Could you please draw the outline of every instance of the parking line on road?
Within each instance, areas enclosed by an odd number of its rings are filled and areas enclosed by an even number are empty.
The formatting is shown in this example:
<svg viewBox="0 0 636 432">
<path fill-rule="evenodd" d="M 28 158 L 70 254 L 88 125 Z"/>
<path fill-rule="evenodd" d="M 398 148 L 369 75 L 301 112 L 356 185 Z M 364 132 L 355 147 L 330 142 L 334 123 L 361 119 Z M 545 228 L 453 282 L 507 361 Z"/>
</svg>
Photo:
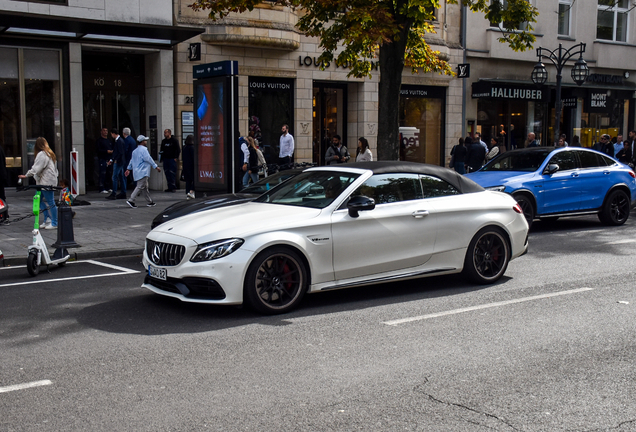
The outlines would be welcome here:
<svg viewBox="0 0 636 432">
<path fill-rule="evenodd" d="M 411 322 L 418 321 L 445 316 L 478 310 L 502 306 L 529 301 L 548 298 L 565 295 L 573 294 L 593 290 L 593 288 L 581 288 L 577 289 L 552 293 L 499 302 L 492 303 L 469 307 L 457 309 L 414 317 L 405 318 L 383 322 L 383 324 L 394 326 Z"/>
<path fill-rule="evenodd" d="M 45 283 L 86 279 L 111 276 L 127 275 L 140 273 L 140 271 L 114 265 L 91 260 L 81 261 L 69 262 L 69 264 L 87 263 L 117 270 L 117 273 L 109 273 L 93 275 L 77 276 L 62 278 L 39 280 L 31 280 L 27 282 L 20 282 L 4 284 L 0 284 L 0 287 L 4 287 L 25 285 L 29 285 Z M 21 266 L 14 266 L 13 269 L 23 267 Z"/>
<path fill-rule="evenodd" d="M 0 387 L 0 393 L 2 393 L 19 390 L 42 386 L 51 385 L 53 381 L 47 380 L 37 381 L 33 382 L 20 384 L 9 386 L 4 387 Z"/>
</svg>

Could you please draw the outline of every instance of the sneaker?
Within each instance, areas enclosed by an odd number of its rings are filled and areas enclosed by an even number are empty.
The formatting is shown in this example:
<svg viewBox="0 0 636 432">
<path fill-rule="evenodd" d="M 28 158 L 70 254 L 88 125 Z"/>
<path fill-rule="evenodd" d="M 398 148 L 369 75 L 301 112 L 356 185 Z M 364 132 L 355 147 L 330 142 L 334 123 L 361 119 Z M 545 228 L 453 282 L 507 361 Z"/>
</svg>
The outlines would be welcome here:
<svg viewBox="0 0 636 432">
<path fill-rule="evenodd" d="M 152 207 L 156 206 L 156 203 L 155 202 L 151 202 L 147 204 L 147 207 Z"/>
<path fill-rule="evenodd" d="M 52 224 L 48 224 L 43 228 L 46 230 L 58 229 L 57 228 L 57 226 L 53 226 Z"/>
<path fill-rule="evenodd" d="M 112 194 L 111 194 L 108 196 L 104 198 L 110 200 L 114 200 L 116 199 L 116 195 Z"/>
<path fill-rule="evenodd" d="M 132 208 L 137 208 L 136 204 L 133 202 L 129 200 L 127 200 L 126 203 Z"/>
<path fill-rule="evenodd" d="M 194 192 L 190 192 L 188 193 L 187 194 L 187 199 L 194 199 L 195 197 L 195 196 Z"/>
<path fill-rule="evenodd" d="M 47 218 L 42 224 L 40 224 L 39 228 L 41 229 L 45 229 L 47 225 L 51 225 L 51 219 Z"/>
<path fill-rule="evenodd" d="M 101 190 L 99 193 L 106 194 L 111 192 L 107 190 Z"/>
</svg>

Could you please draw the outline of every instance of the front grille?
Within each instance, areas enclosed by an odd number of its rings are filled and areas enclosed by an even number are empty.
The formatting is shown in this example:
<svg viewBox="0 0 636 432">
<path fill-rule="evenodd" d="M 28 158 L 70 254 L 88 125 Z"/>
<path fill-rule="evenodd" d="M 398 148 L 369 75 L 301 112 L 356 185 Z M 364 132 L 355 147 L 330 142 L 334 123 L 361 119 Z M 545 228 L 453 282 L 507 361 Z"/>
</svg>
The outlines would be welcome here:
<svg viewBox="0 0 636 432">
<path fill-rule="evenodd" d="M 185 246 L 173 244 L 157 242 L 147 239 L 146 242 L 146 252 L 150 261 L 159 266 L 174 266 L 179 264 L 183 258 L 185 253 Z"/>
</svg>

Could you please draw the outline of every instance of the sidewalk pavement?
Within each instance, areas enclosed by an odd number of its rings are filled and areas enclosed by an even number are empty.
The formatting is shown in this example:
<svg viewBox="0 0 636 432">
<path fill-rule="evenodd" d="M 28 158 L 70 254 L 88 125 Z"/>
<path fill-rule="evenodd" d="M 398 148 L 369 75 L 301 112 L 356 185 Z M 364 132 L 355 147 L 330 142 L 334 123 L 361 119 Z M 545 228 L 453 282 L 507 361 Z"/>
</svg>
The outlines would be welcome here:
<svg viewBox="0 0 636 432">
<path fill-rule="evenodd" d="M 150 195 L 157 205 L 153 207 L 146 207 L 146 202 L 141 196 L 136 199 L 137 208 L 130 208 L 124 199 L 112 200 L 104 199 L 108 195 L 92 192 L 77 197 L 88 202 L 92 205 L 71 207 L 77 213 L 73 220 L 74 240 L 82 247 L 68 249 L 72 259 L 85 259 L 142 254 L 146 236 L 149 231 L 152 219 L 164 209 L 176 202 L 186 199 L 185 191 L 178 190 L 173 193 L 158 191 L 150 191 Z M 33 216 L 8 225 L 0 225 L 0 250 L 4 255 L 4 266 L 26 264 L 27 248 L 32 242 Z M 6 192 L 9 209 L 9 220 L 31 214 L 34 191 L 17 192 L 13 189 L 6 188 Z M 44 230 L 40 231 L 51 253 L 55 252 L 51 245 L 57 241 L 57 230 Z M 40 214 L 40 224 L 44 217 Z M 127 193 L 129 197 L 132 190 Z"/>
</svg>

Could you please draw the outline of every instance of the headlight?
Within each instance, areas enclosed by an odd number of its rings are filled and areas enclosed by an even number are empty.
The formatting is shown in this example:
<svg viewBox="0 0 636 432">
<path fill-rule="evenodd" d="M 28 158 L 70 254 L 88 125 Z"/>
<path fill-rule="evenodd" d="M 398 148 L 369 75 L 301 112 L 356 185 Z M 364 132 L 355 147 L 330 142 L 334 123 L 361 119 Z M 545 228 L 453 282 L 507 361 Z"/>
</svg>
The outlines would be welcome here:
<svg viewBox="0 0 636 432">
<path fill-rule="evenodd" d="M 208 261 L 224 257 L 236 251 L 244 242 L 244 239 L 228 239 L 211 242 L 199 245 L 193 256 L 190 260 L 192 262 L 199 262 Z"/>
<path fill-rule="evenodd" d="M 485 188 L 486 190 L 493 191 L 504 192 L 505 190 L 505 186 L 492 186 L 494 187 L 489 187 Z"/>
</svg>

